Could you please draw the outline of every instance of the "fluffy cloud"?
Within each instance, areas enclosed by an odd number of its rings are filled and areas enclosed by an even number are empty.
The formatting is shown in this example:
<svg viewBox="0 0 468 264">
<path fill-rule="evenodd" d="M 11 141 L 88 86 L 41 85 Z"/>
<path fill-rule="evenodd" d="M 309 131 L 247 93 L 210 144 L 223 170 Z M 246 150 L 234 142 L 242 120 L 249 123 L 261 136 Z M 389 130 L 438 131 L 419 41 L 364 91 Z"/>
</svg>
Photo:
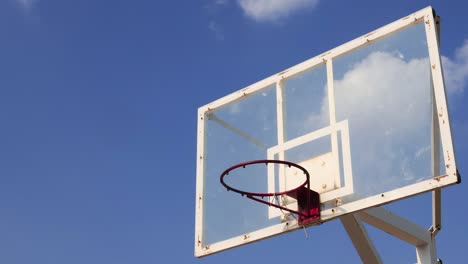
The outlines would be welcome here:
<svg viewBox="0 0 468 264">
<path fill-rule="evenodd" d="M 348 120 L 350 129 L 350 142 L 352 155 L 353 177 L 355 185 L 355 196 L 365 197 L 417 182 L 431 175 L 430 169 L 430 126 L 431 96 L 428 91 L 430 76 L 428 57 L 406 59 L 400 51 L 387 52 L 381 51 L 375 51 L 370 53 L 365 57 L 348 65 L 347 69 L 334 80 L 334 90 L 337 121 Z M 452 57 L 442 56 L 447 95 L 454 96 L 463 93 L 468 81 L 468 39 L 457 49 Z M 317 123 L 324 127 L 328 125 L 329 114 L 327 96 L 325 91 L 320 110 L 317 114 L 300 117 L 308 127 L 304 131 L 314 131 Z M 455 123 L 459 131 L 466 130 L 467 125 Z"/>
<path fill-rule="evenodd" d="M 344 75 L 342 79 L 335 82 L 337 120 L 348 119 L 350 123 L 351 139 L 354 148 L 353 153 L 360 157 L 355 157 L 353 165 L 356 173 L 356 181 L 361 181 L 359 186 L 364 194 L 378 192 L 380 188 L 398 187 L 405 183 L 411 183 L 417 181 L 418 176 L 429 174 L 428 167 L 430 152 L 426 150 L 429 143 L 430 119 L 430 112 L 431 98 L 427 88 L 429 84 L 429 63 L 427 58 L 404 60 L 399 55 L 383 52 L 373 52 Z M 375 184 L 370 186 L 368 190 L 363 188 L 363 182 L 375 180 Z M 374 171 L 375 177 L 370 178 L 364 177 L 366 170 Z"/>
<path fill-rule="evenodd" d="M 301 10 L 305 8 L 313 8 L 318 4 L 319 0 L 238 0 L 239 5 L 243 10 L 246 15 L 258 21 L 275 21 L 279 19 L 287 16 L 293 12 Z"/>
<path fill-rule="evenodd" d="M 405 59 L 399 51 L 392 52 L 374 51 L 350 64 L 344 72 L 335 76 L 334 89 L 337 121 L 347 120 L 349 124 L 349 131 L 351 154 L 351 160 L 355 193 L 356 197 L 365 197 L 413 183 L 418 182 L 422 177 L 430 175 L 430 125 L 431 95 L 428 88 L 430 75 L 428 58 L 421 58 Z M 315 124 L 304 122 L 312 126 L 310 132 L 317 123 L 327 126 L 329 118 L 328 97 L 324 91 L 320 112 L 306 118 L 302 117 L 303 120 L 313 120 Z"/>
<path fill-rule="evenodd" d="M 468 79 L 468 40 L 465 40 L 464 44 L 456 50 L 453 59 L 443 56 L 442 57 L 442 61 L 444 70 L 444 74 L 446 87 L 448 94 L 458 94 L 463 92 L 465 86 Z"/>
</svg>

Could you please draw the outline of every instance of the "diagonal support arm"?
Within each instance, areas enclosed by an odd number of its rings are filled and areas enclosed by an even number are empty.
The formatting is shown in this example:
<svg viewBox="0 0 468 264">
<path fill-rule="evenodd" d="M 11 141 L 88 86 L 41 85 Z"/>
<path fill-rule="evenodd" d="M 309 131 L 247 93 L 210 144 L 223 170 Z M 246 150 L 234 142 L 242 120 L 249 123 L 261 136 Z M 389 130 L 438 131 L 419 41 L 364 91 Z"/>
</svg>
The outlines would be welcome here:
<svg viewBox="0 0 468 264">
<path fill-rule="evenodd" d="M 351 240 L 359 255 L 363 263 L 378 264 L 383 263 L 368 234 L 365 228 L 361 223 L 358 216 L 355 214 L 348 214 L 340 217 L 340 219 Z"/>
<path fill-rule="evenodd" d="M 415 246 L 423 246 L 431 243 L 431 234 L 424 228 L 381 207 L 374 208 L 368 209 L 359 213 L 360 218 L 362 221 L 375 227 L 406 242 Z"/>
</svg>

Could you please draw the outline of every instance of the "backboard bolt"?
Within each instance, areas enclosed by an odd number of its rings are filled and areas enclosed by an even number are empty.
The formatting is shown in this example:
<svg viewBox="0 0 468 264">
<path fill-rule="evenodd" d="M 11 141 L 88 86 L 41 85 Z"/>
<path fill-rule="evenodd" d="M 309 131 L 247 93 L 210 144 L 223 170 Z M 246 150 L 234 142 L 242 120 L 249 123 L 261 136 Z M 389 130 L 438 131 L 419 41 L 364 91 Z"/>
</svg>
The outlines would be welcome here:
<svg viewBox="0 0 468 264">
<path fill-rule="evenodd" d="M 342 205 L 342 202 L 340 198 L 339 198 L 335 200 L 335 206 L 339 206 Z"/>
</svg>

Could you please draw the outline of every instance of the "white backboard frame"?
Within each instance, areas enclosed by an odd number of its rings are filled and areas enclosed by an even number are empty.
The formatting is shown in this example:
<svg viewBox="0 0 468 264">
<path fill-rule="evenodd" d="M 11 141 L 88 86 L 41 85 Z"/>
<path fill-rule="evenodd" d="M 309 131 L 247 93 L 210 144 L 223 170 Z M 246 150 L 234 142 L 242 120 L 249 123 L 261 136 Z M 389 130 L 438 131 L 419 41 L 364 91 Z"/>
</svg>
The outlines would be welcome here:
<svg viewBox="0 0 468 264">
<path fill-rule="evenodd" d="M 205 152 L 205 141 L 206 115 L 214 110 L 242 99 L 242 98 L 272 85 L 276 85 L 277 89 L 281 89 L 281 80 L 294 76 L 306 70 L 326 62 L 328 72 L 332 71 L 334 58 L 372 42 L 416 23 L 424 23 L 429 53 L 429 59 L 431 67 L 431 75 L 434 88 L 435 110 L 438 119 L 441 147 L 446 173 L 411 185 L 353 202 L 328 208 L 321 212 L 321 222 L 328 221 L 349 213 L 361 211 L 365 209 L 381 205 L 429 191 L 439 189 L 459 182 L 451 133 L 450 123 L 445 92 L 441 61 L 437 36 L 437 28 L 432 7 L 428 7 L 331 50 L 245 88 L 199 108 L 198 113 L 197 170 L 195 222 L 195 256 L 200 257 L 239 246 L 269 237 L 295 230 L 299 228 L 295 220 L 282 223 L 262 229 L 208 245 L 204 241 L 204 220 Z M 328 78 L 333 82 L 333 77 L 328 74 Z"/>
</svg>

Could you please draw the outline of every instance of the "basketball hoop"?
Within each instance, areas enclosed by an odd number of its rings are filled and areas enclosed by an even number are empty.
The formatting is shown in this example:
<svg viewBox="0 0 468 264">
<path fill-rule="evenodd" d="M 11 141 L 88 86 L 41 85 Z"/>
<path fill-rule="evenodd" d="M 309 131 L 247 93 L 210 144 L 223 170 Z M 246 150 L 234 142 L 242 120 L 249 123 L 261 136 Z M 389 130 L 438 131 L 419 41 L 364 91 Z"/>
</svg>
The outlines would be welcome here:
<svg viewBox="0 0 468 264">
<path fill-rule="evenodd" d="M 252 200 L 298 215 L 298 225 L 304 225 L 314 223 L 320 221 L 320 197 L 318 193 L 310 189 L 310 176 L 307 170 L 298 164 L 292 162 L 279 160 L 254 160 L 237 164 L 227 169 L 221 174 L 220 179 L 221 184 L 229 191 L 236 192 Z M 302 171 L 306 177 L 305 181 L 296 188 L 285 191 L 274 193 L 262 193 L 243 191 L 230 186 L 224 182 L 224 177 L 234 170 L 256 164 L 282 164 L 290 167 L 294 167 Z M 286 195 L 297 200 L 298 210 L 294 210 L 281 205 L 274 202 L 276 199 L 272 202 L 263 200 L 264 197 L 274 197 L 276 198 L 283 195 Z"/>
</svg>

